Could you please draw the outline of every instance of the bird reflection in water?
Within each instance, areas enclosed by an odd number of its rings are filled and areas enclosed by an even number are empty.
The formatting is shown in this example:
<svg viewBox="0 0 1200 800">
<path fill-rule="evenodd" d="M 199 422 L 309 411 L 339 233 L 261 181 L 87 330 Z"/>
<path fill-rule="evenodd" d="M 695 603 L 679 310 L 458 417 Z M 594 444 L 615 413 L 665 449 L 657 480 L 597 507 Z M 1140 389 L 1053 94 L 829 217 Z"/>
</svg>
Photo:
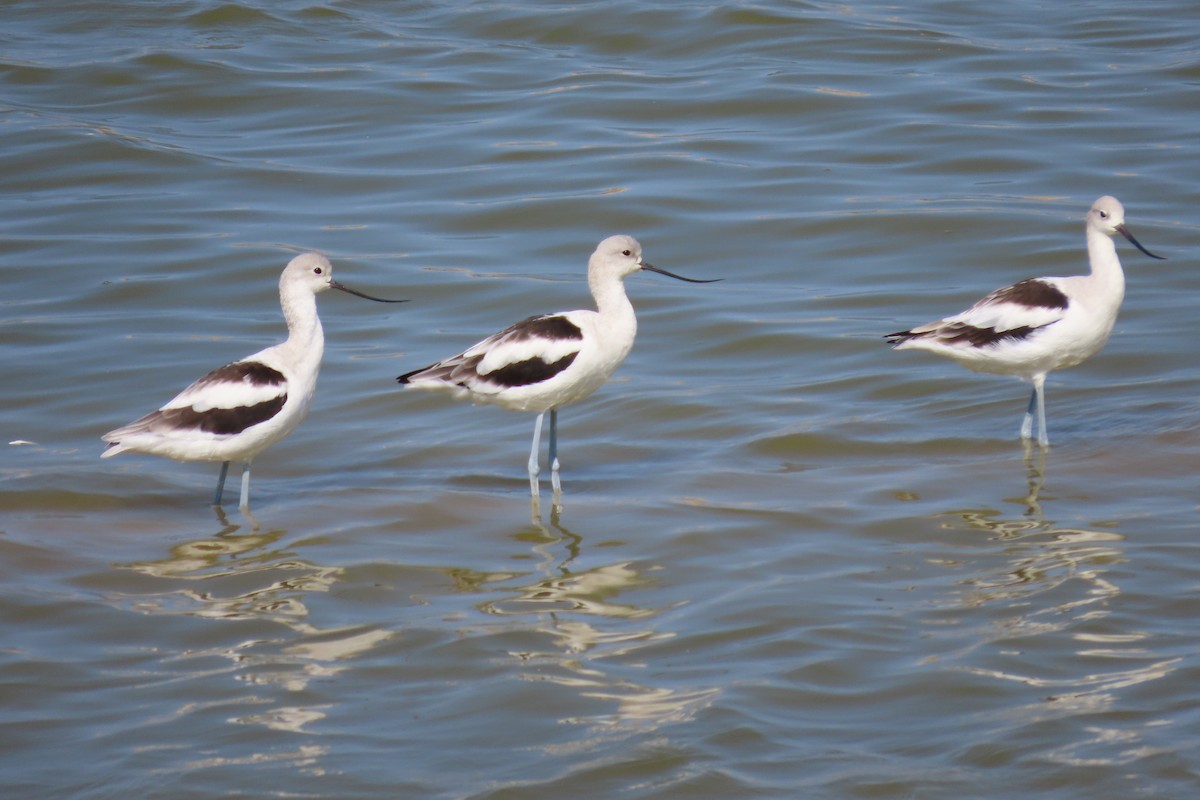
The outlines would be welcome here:
<svg viewBox="0 0 1200 800">
<path fill-rule="evenodd" d="M 187 657 L 222 656 L 230 660 L 230 670 L 243 684 L 260 687 L 275 686 L 281 690 L 280 699 L 291 699 L 293 692 L 304 690 L 313 679 L 326 679 L 353 666 L 353 662 L 397 635 L 390 629 L 360 624 L 337 628 L 321 628 L 310 621 L 309 599 L 316 594 L 325 595 L 343 580 L 344 568 L 323 566 L 298 557 L 292 548 L 283 546 L 288 531 L 280 529 L 239 533 L 241 527 L 229 524 L 221 509 L 216 509 L 221 529 L 214 535 L 173 545 L 165 558 L 128 563 L 125 568 L 156 579 L 140 593 L 128 592 L 119 603 L 139 613 L 157 616 L 176 615 L 256 623 L 255 634 L 235 644 L 187 652 Z M 296 732 L 326 715 L 321 708 L 268 703 L 259 696 L 253 712 L 231 721 Z"/>
<path fill-rule="evenodd" d="M 1138 620 L 1115 612 L 1123 589 L 1113 570 L 1130 560 L 1124 549 L 1125 535 L 1115 530 L 1061 524 L 1045 517 L 1043 506 L 1055 500 L 1041 495 L 1045 474 L 1045 456 L 1026 460 L 1027 496 L 1012 501 L 1025 508 L 1017 518 L 992 509 L 959 510 L 941 515 L 943 530 L 987 534 L 986 540 L 974 535 L 960 543 L 967 554 L 940 560 L 958 573 L 954 590 L 931 615 L 936 635 L 950 645 L 938 662 L 939 668 L 957 670 L 1015 688 L 1002 714 L 1019 738 L 1027 727 L 1053 722 L 1079 734 L 1062 738 L 1060 746 L 1042 755 L 1053 762 L 1125 763 L 1153 736 L 1144 720 L 1113 713 L 1130 687 L 1158 681 L 1177 671 L 1181 660 L 1159 650 Z"/>
<path fill-rule="evenodd" d="M 1045 480 L 1045 469 L 1047 452 L 1045 448 L 1035 448 L 1030 440 L 1025 440 L 1023 444 L 1025 465 L 1027 478 L 1027 493 L 1024 499 L 1026 507 L 1025 516 L 1042 519 L 1041 493 Z"/>
<path fill-rule="evenodd" d="M 631 561 L 619 561 L 581 569 L 572 566 L 583 557 L 584 538 L 563 525 L 557 512 L 553 512 L 548 526 L 535 517 L 531 526 L 514 534 L 516 540 L 529 544 L 538 564 L 509 595 L 478 605 L 479 611 L 492 616 L 533 619 L 535 630 L 546 635 L 554 646 L 542 650 L 511 653 L 532 670 L 529 678 L 559 684 L 588 698 L 613 703 L 613 713 L 567 718 L 562 721 L 588 725 L 611 732 L 614 728 L 651 729 L 689 718 L 715 700 L 719 690 L 711 687 L 689 688 L 656 687 L 636 678 L 642 667 L 633 656 L 639 649 L 675 637 L 675 633 L 659 629 L 652 622 L 663 610 L 621 601 L 621 596 L 653 583 L 646 570 Z"/>
<path fill-rule="evenodd" d="M 1005 501 L 1023 507 L 1022 515 L 1015 517 L 994 509 L 963 510 L 944 514 L 944 528 L 987 532 L 990 540 L 1004 543 L 1003 554 L 1007 560 L 1002 572 L 978 575 L 960 582 L 973 588 L 978 602 L 1017 598 L 1026 594 L 1049 591 L 1069 581 L 1082 579 L 1091 583 L 1092 588 L 1080 602 L 1093 603 L 1116 592 L 1116 588 L 1103 578 L 1103 570 L 1096 570 L 1095 566 L 1107 566 L 1124 560 L 1123 554 L 1113 544 L 1124 540 L 1122 535 L 1112 531 L 1061 526 L 1045 516 L 1043 502 L 1053 502 L 1054 497 L 1043 497 L 1046 475 L 1046 450 L 1026 444 L 1024 448 L 1025 494 Z"/>
<path fill-rule="evenodd" d="M 140 561 L 125 565 L 130 569 L 156 577 L 200 579 L 234 573 L 249 560 L 259 564 L 268 550 L 285 534 L 281 529 L 263 532 L 255 519 L 249 532 L 239 533 L 243 526 L 230 522 L 223 508 L 213 506 L 220 529 L 213 535 L 180 543 L 171 547 L 167 557 L 151 561 Z"/>
</svg>

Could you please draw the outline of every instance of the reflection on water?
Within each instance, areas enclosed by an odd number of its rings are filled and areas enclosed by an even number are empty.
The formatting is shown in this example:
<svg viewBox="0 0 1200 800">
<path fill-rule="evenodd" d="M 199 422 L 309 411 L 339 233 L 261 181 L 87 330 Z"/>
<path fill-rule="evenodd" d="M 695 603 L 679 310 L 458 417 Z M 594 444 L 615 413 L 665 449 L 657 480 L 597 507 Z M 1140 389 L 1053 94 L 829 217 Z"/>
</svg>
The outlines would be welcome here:
<svg viewBox="0 0 1200 800">
<path fill-rule="evenodd" d="M 1042 514 L 1041 501 L 1041 493 L 1045 480 L 1045 470 L 1047 450 L 1040 446 L 1034 447 L 1030 439 L 1023 440 L 1027 492 L 1023 500 L 1026 505 L 1025 516 L 1041 518 Z"/>
<path fill-rule="evenodd" d="M 170 582 L 162 592 L 120 598 L 120 605 L 148 615 L 186 615 L 211 619 L 252 621 L 285 626 L 286 634 L 255 636 L 232 646 L 190 649 L 172 658 L 178 661 L 216 656 L 227 659 L 238 680 L 250 686 L 274 686 L 288 693 L 304 691 L 314 679 L 328 678 L 348 669 L 351 662 L 376 648 L 396 635 L 389 630 L 358 625 L 325 630 L 310 623 L 308 604 L 313 593 L 327 593 L 340 579 L 344 570 L 310 563 L 278 545 L 287 532 L 279 530 L 238 534 L 238 525 L 228 525 L 218 509 L 222 530 L 210 537 L 184 542 L 172 547 L 165 558 L 127 564 L 125 568 Z M 263 726 L 274 730 L 298 732 L 327 715 L 325 706 L 277 705 L 261 696 L 243 702 L 268 706 L 232 718 L 230 722 Z M 306 761 L 317 754 L 309 752 Z"/>
<path fill-rule="evenodd" d="M 248 554 L 257 554 L 280 539 L 284 532 L 279 530 L 262 533 L 249 533 L 235 536 L 240 527 L 229 522 L 219 507 L 216 514 L 223 528 L 210 537 L 184 542 L 172 547 L 168 556 L 159 560 L 130 563 L 128 568 L 157 577 L 201 578 L 213 572 L 218 573 L 238 570 Z M 254 555 L 255 559 L 261 560 L 262 555 Z"/>
<path fill-rule="evenodd" d="M 169 556 L 159 560 L 130 563 L 127 568 L 155 577 L 205 583 L 200 589 L 185 585 L 160 595 L 140 598 L 132 608 L 147 613 L 183 613 L 198 616 L 233 619 L 253 618 L 281 623 L 307 634 L 315 631 L 302 621 L 309 615 L 303 598 L 308 593 L 328 591 L 342 573 L 340 568 L 322 567 L 297 558 L 289 551 L 271 548 L 286 532 L 277 530 L 263 533 L 235 534 L 223 531 L 209 538 L 182 543 L 172 548 Z M 220 592 L 224 583 L 241 587 L 249 576 L 254 576 L 253 587 L 225 595 Z"/>
<path fill-rule="evenodd" d="M 958 600 L 965 605 L 982 605 L 987 603 L 1025 599 L 1027 595 L 1047 593 L 1071 581 L 1083 581 L 1088 587 L 1082 598 L 1060 602 L 1046 612 L 1057 613 L 1083 605 L 1096 604 L 1120 592 L 1105 576 L 1106 569 L 1123 561 L 1123 553 L 1113 544 L 1124 540 L 1124 535 L 1112 531 L 1062 526 L 1044 515 L 1041 493 L 1045 480 L 1045 454 L 1039 448 L 1035 457 L 1026 452 L 1027 495 L 1011 502 L 1024 506 L 1022 514 L 1016 518 L 995 509 L 959 510 L 942 515 L 944 529 L 988 533 L 988 541 L 1001 542 L 1006 563 L 998 571 L 974 575 L 959 582 L 967 588 Z"/>
<path fill-rule="evenodd" d="M 561 524 L 556 511 L 551 517 L 550 529 L 537 519 L 530 528 L 516 533 L 513 538 L 528 544 L 537 561 L 535 582 L 518 588 L 517 596 L 487 602 L 480 607 L 483 612 L 497 615 L 548 614 L 556 620 L 555 633 L 571 629 L 576 623 L 560 620 L 554 614 L 562 612 L 573 612 L 596 617 L 632 619 L 651 616 L 654 611 L 613 602 L 623 591 L 647 583 L 630 563 L 614 563 L 576 572 L 569 567 L 580 555 L 583 539 Z M 591 643 L 585 635 L 570 651 L 585 652 Z"/>
<path fill-rule="evenodd" d="M 311 605 L 337 588 L 343 595 L 358 579 L 339 566 L 327 566 L 301 557 L 283 529 L 241 529 L 219 517 L 216 534 L 175 544 L 163 557 L 127 563 L 124 567 L 154 580 L 137 592 L 115 597 L 118 606 L 152 616 L 187 616 L 253 625 L 237 631 L 236 642 L 190 647 L 167 658 L 173 663 L 192 664 L 216 657 L 227 661 L 229 675 L 243 686 L 277 690 L 242 697 L 242 708 L 228 722 L 296 733 L 314 733 L 312 726 L 335 712 L 327 703 L 294 703 L 295 694 L 313 689 L 313 680 L 325 680 L 362 666 L 362 661 L 403 631 L 390 623 L 323 627 L 312 622 Z M 559 721 L 589 726 L 595 735 L 627 734 L 689 719 L 716 699 L 718 688 L 664 685 L 663 680 L 648 678 L 636 654 L 640 648 L 676 636 L 655 624 L 663 610 L 632 601 L 630 594 L 653 583 L 654 569 L 627 559 L 596 563 L 583 537 L 562 524 L 559 508 L 553 507 L 547 522 L 538 517 L 508 535 L 518 548 L 507 557 L 531 561 L 533 566 L 512 570 L 446 566 L 435 567 L 450 597 L 475 598 L 477 613 L 515 623 L 517 630 L 538 634 L 532 640 L 522 635 L 520 650 L 506 644 L 518 680 L 547 682 L 604 705 L 595 713 L 582 716 L 576 706 Z M 441 617 L 443 624 L 460 625 L 462 632 L 507 641 L 515 628 L 481 628 L 453 612 Z"/>
<path fill-rule="evenodd" d="M 309 774 L 315 774 L 311 768 L 317 763 L 317 759 L 327 752 L 327 748 L 309 745 L 300 747 L 293 751 L 264 753 L 254 753 L 239 757 L 216 757 L 191 761 L 183 765 L 187 770 L 200 770 L 226 766 L 245 765 L 258 765 L 274 762 L 289 763 L 293 766 L 304 769 Z"/>
<path fill-rule="evenodd" d="M 518 540 L 530 543 L 538 561 L 535 580 L 516 587 L 512 595 L 480 604 L 479 610 L 490 615 L 515 618 L 533 617 L 536 630 L 547 635 L 555 649 L 510 653 L 531 669 L 522 676 L 527 680 L 548 681 L 571 688 L 582 696 L 616 704 L 612 714 L 566 718 L 562 721 L 608 728 L 633 724 L 641 730 L 688 719 L 715 699 L 718 692 L 716 688 L 684 689 L 655 686 L 628 678 L 629 657 L 646 644 L 674 637 L 675 633 L 659 630 L 649 623 L 661 610 L 618 601 L 623 594 L 653 581 L 628 560 L 579 569 L 570 566 L 581 557 L 583 538 L 561 524 L 557 508 L 551 515 L 549 528 L 536 518 L 532 527 L 515 535 Z M 642 625 L 605 629 L 604 620 L 647 621 Z"/>
<path fill-rule="evenodd" d="M 1114 615 L 1122 590 L 1112 571 L 1129 560 L 1122 546 L 1126 536 L 1116 531 L 1061 524 L 1047 517 L 1043 505 L 1054 501 L 1041 495 L 1046 476 L 1044 452 L 1031 457 L 1026 451 L 1027 496 L 1009 501 L 1023 509 L 1019 517 L 993 509 L 961 510 L 942 514 L 943 530 L 988 534 L 985 541 L 968 540 L 973 556 L 953 561 L 956 568 L 968 573 L 954 582 L 958 589 L 941 609 L 955 612 L 959 623 L 986 621 L 983 625 L 971 625 L 968 643 L 960 650 L 958 669 L 977 676 L 1030 687 L 1043 692 L 1036 701 L 1010 708 L 996 716 L 1021 729 L 1066 717 L 1104 713 L 1118 706 L 1120 690 L 1170 676 L 1182 659 L 1156 655 L 1148 632 L 1127 628 L 1126 618 Z M 1143 734 L 1154 725 L 1137 720 L 1126 727 L 1083 726 L 1081 740 L 1067 742 L 1044 756 L 1060 762 L 1074 764 L 1122 764 L 1144 757 Z M 1078 662 L 1078 668 L 1063 671 L 1063 663 Z"/>
</svg>

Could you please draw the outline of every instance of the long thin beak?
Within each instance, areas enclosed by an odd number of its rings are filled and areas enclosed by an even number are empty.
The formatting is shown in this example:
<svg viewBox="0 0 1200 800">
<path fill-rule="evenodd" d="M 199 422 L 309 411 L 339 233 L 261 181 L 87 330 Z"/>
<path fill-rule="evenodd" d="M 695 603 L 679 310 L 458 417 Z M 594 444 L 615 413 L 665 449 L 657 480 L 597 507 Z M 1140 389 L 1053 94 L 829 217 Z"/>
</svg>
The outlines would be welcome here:
<svg viewBox="0 0 1200 800">
<path fill-rule="evenodd" d="M 350 288 L 332 279 L 329 284 L 330 288 L 337 289 L 359 297 L 378 302 L 389 303 L 399 303 L 408 302 L 407 299 L 396 300 L 386 299 L 375 297 Z"/>
<path fill-rule="evenodd" d="M 641 269 L 651 271 L 660 274 L 682 281 L 696 283 L 706 283 L 717 282 L 723 279 L 714 279 L 704 280 L 687 278 L 656 267 L 647 263 L 641 263 Z"/>
<path fill-rule="evenodd" d="M 1152 258 L 1160 260 L 1166 260 L 1166 258 L 1161 256 L 1156 255 L 1150 252 L 1137 241 L 1132 234 L 1128 231 L 1124 225 L 1116 226 L 1116 231 L 1118 232 L 1138 249 L 1146 255 Z"/>
</svg>

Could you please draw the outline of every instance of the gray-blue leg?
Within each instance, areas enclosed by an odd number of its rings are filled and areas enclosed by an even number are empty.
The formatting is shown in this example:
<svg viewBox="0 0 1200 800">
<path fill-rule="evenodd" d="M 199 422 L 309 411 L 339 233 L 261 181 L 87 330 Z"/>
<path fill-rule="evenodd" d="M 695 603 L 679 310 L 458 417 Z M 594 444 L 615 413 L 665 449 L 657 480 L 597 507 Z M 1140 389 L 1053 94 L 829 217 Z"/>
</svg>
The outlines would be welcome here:
<svg viewBox="0 0 1200 800">
<path fill-rule="evenodd" d="M 1035 410 L 1037 418 L 1038 434 L 1038 444 L 1042 447 L 1047 447 L 1049 443 L 1046 425 L 1044 393 L 1045 375 L 1039 375 L 1032 378 L 1033 388 L 1021 428 L 1021 439 L 1032 439 Z"/>
<path fill-rule="evenodd" d="M 244 510 L 249 508 L 249 490 L 251 467 L 251 463 L 247 460 L 243 465 L 243 469 L 241 485 L 241 496 L 239 504 L 239 508 Z"/>
<path fill-rule="evenodd" d="M 1025 440 L 1032 438 L 1032 433 L 1034 418 L 1034 414 L 1038 393 L 1035 385 L 1030 397 L 1026 412 L 1023 419 L 1020 431 L 1020 437 Z"/>
<path fill-rule="evenodd" d="M 1049 446 L 1049 442 L 1047 430 L 1044 394 L 1044 376 L 1038 376 L 1034 378 L 1035 394 L 1037 402 L 1038 426 L 1039 431 L 1038 440 L 1039 445 L 1044 448 Z"/>
<path fill-rule="evenodd" d="M 222 463 L 212 505 L 219 506 L 221 502 L 224 486 L 230 464 L 229 460 Z"/>
<path fill-rule="evenodd" d="M 539 461 L 540 439 L 544 416 L 544 412 L 538 414 L 535 425 L 529 461 L 528 462 L 528 471 L 530 482 L 531 495 L 536 497 L 539 493 L 538 476 L 540 471 L 538 461 Z"/>
<path fill-rule="evenodd" d="M 551 465 L 552 477 L 552 487 L 555 494 L 561 493 L 561 484 L 559 472 L 560 465 L 557 455 L 557 409 L 550 409 L 550 425 L 549 458 Z"/>
</svg>

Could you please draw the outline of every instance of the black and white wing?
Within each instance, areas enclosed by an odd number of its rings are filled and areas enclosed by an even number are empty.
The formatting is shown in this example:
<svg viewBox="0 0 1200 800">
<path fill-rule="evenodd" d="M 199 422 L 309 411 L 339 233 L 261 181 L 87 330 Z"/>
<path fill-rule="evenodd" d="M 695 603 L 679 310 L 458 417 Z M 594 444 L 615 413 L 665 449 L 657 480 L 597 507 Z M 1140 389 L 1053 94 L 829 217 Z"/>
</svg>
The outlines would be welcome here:
<svg viewBox="0 0 1200 800">
<path fill-rule="evenodd" d="M 398 377 L 400 383 L 413 385 L 435 383 L 464 389 L 476 394 L 496 394 L 515 387 L 529 386 L 548 381 L 569 367 L 577 356 L 583 341 L 583 330 L 567 314 L 533 315 L 478 343 L 460 354 Z"/>
</svg>

